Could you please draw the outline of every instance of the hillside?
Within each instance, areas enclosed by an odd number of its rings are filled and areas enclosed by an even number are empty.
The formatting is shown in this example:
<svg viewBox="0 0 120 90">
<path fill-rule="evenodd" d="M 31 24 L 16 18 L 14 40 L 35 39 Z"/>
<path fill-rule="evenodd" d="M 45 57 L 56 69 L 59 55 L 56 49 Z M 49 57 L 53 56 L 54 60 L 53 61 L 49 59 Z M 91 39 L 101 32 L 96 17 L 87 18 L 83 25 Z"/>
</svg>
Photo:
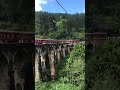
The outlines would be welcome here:
<svg viewBox="0 0 120 90">
<path fill-rule="evenodd" d="M 90 54 L 86 54 L 86 59 L 85 57 L 86 62 L 85 64 L 86 72 L 85 70 L 86 78 L 86 87 L 90 89 L 88 90 L 119 90 L 120 88 L 119 83 L 120 83 L 119 79 L 120 79 L 119 75 L 120 77 L 120 63 L 119 65 L 120 61 L 120 41 L 109 41 L 107 42 L 106 42 L 100 45 L 93 54 L 89 55 Z"/>
<path fill-rule="evenodd" d="M 56 13 L 40 12 L 35 12 L 35 31 L 37 35 L 35 36 L 37 37 L 47 39 L 45 38 L 50 39 L 81 39 L 79 38 L 84 37 L 84 33 L 83 35 L 85 29 L 84 26 L 85 26 L 84 22 L 85 16 L 83 13 L 79 14 L 78 13 L 74 14 L 70 14 Z"/>
</svg>

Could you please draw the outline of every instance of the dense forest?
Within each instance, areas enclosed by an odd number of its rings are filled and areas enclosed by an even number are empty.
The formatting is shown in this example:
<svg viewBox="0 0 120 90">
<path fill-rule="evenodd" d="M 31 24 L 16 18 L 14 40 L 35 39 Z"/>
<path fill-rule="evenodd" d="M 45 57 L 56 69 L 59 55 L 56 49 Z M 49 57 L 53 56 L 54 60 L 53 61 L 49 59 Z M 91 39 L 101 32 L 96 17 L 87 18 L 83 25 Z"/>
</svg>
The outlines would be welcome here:
<svg viewBox="0 0 120 90">
<path fill-rule="evenodd" d="M 85 61 L 86 59 L 85 68 L 86 68 L 85 71 L 86 85 L 86 89 L 89 90 L 120 90 L 120 84 L 119 86 L 120 80 L 120 63 L 119 65 L 120 61 L 120 41 L 116 41 L 118 40 L 114 41 L 107 41 L 103 43 L 98 47 L 96 48 L 95 52 L 90 54 L 86 54 L 86 56 Z"/>
<path fill-rule="evenodd" d="M 119 20 L 120 16 L 120 5 L 119 0 L 86 0 L 86 11 L 85 15 L 86 17 L 85 21 L 86 19 L 86 26 L 85 24 L 86 31 L 84 32 L 107 32 L 107 33 L 115 36 L 116 35 L 120 35 L 120 18 Z"/>
<path fill-rule="evenodd" d="M 55 13 L 41 12 L 35 12 L 35 26 L 36 38 L 53 39 L 79 39 L 84 37 L 85 24 L 84 20 L 85 22 L 85 14 L 81 13 L 71 14 Z"/>
<path fill-rule="evenodd" d="M 5 30 L 9 31 L 7 30 L 16 31 L 28 31 L 26 32 L 30 31 L 34 32 L 34 25 L 35 21 L 34 23 L 35 15 L 34 8 L 35 4 L 34 6 L 34 1 L 32 0 L 0 0 L 0 30 Z"/>
<path fill-rule="evenodd" d="M 115 40 L 107 41 L 108 40 L 104 41 L 97 47 L 97 44 L 95 47 L 95 52 L 89 53 L 86 48 L 85 57 L 86 55 L 85 61 L 86 59 L 85 68 L 85 72 L 86 86 L 86 90 L 120 90 L 120 85 L 119 87 L 120 79 L 120 63 L 120 41 Z M 85 27 L 85 32 L 106 32 L 108 35 L 113 36 L 120 36 L 120 4 L 119 0 L 86 0 L 86 11 L 85 18 L 86 22 Z M 99 40 L 96 42 L 100 42 Z"/>
<path fill-rule="evenodd" d="M 58 67 L 58 80 L 53 81 L 49 82 L 42 82 L 40 81 L 35 83 L 35 90 L 84 90 L 85 88 L 85 43 L 81 43 L 77 45 L 76 45 L 69 55 L 63 59 L 61 64 Z"/>
</svg>

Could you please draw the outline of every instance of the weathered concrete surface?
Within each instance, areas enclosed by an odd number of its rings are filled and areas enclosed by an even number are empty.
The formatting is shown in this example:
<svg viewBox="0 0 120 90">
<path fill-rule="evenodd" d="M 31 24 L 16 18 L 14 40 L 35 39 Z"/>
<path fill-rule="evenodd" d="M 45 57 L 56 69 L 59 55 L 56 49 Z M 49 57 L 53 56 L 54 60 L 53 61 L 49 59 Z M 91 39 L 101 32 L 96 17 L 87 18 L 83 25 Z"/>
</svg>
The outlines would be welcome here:
<svg viewBox="0 0 120 90">
<path fill-rule="evenodd" d="M 18 44 L 0 44 L 0 90 L 34 90 L 35 88 L 35 81 L 44 80 L 42 81 L 51 80 L 55 80 L 57 77 L 57 68 L 58 64 L 60 64 L 62 60 L 66 55 L 66 54 L 70 53 L 71 45 L 55 45 L 54 44 L 48 45 L 39 45 L 35 47 L 35 44 L 25 43 Z M 36 47 L 36 51 L 35 49 Z"/>
<path fill-rule="evenodd" d="M 36 45 L 36 52 L 40 52 L 35 55 L 36 56 L 35 61 L 35 81 L 39 81 L 40 80 L 44 81 L 49 80 L 53 80 L 57 79 L 57 68 L 58 66 L 61 62 L 64 57 L 66 57 L 67 54 L 69 54 L 74 46 L 75 45 L 70 45 L 64 44 L 66 45 L 60 44 L 55 45 L 57 44 L 49 44 L 51 45 L 47 44 L 49 45 L 45 44 L 47 45 Z M 41 62 L 41 66 L 40 64 L 39 62 Z M 41 69 L 41 70 L 39 69 L 40 67 Z M 39 56 L 40 58 L 37 57 Z"/>
<path fill-rule="evenodd" d="M 33 74 L 34 62 L 33 64 L 34 57 L 32 55 L 34 51 L 34 44 L 28 44 L 30 45 L 26 44 L 2 44 L 4 45 L 0 45 L 0 90 L 34 90 L 34 72 Z"/>
</svg>

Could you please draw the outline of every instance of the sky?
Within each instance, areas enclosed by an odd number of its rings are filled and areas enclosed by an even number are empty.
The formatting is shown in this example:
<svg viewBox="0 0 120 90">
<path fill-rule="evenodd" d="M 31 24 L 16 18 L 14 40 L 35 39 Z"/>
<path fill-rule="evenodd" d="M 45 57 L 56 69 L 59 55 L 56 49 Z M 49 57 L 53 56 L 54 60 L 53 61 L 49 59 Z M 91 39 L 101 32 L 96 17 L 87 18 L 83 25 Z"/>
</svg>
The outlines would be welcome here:
<svg viewBox="0 0 120 90">
<path fill-rule="evenodd" d="M 35 11 L 45 11 L 55 13 L 65 13 L 65 11 L 57 4 L 56 0 L 35 0 Z M 84 13 L 85 11 L 85 0 L 58 0 L 61 5 L 66 9 L 67 13 L 71 14 L 80 13 Z"/>
</svg>

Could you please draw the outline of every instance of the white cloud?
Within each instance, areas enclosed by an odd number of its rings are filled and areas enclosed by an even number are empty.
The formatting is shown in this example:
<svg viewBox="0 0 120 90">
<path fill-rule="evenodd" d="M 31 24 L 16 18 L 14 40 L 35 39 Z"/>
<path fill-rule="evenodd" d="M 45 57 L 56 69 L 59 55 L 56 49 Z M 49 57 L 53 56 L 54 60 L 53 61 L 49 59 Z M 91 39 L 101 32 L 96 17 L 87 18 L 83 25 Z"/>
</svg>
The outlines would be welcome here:
<svg viewBox="0 0 120 90">
<path fill-rule="evenodd" d="M 47 0 L 35 0 L 35 11 L 42 11 L 42 6 L 40 5 L 47 4 Z"/>
<path fill-rule="evenodd" d="M 85 9 L 81 12 L 84 13 L 85 13 Z"/>
</svg>

